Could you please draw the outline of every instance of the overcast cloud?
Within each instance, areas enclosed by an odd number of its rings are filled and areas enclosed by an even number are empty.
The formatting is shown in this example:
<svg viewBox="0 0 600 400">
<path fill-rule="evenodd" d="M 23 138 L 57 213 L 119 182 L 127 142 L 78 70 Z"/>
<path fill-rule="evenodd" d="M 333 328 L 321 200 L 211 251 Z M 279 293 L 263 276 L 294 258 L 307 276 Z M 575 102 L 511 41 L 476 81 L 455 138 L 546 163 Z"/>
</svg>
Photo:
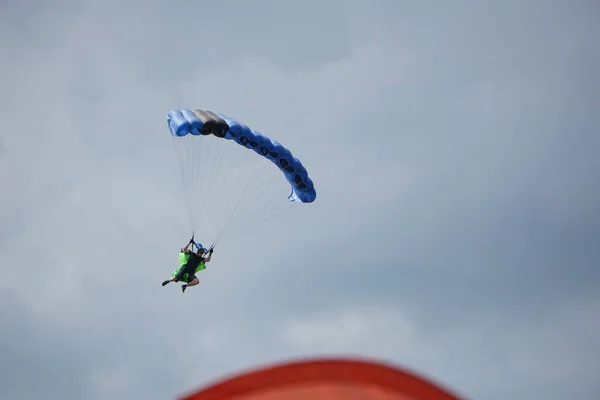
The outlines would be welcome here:
<svg viewBox="0 0 600 400">
<path fill-rule="evenodd" d="M 115 1 L 4 1 L 0 3 L 0 206 L 0 399 L 171 399 L 212 380 L 258 364 L 312 354 L 359 354 L 378 357 L 414 369 L 472 399 L 600 399 L 600 114 L 600 8 L 596 1 L 355 1 Z M 199 286 L 182 295 L 177 285 L 159 286 L 176 266 L 178 251 L 189 236 L 178 171 L 165 120 L 173 108 L 204 108 L 227 114 L 284 143 L 304 162 L 316 185 L 317 198 L 220 245 Z"/>
</svg>

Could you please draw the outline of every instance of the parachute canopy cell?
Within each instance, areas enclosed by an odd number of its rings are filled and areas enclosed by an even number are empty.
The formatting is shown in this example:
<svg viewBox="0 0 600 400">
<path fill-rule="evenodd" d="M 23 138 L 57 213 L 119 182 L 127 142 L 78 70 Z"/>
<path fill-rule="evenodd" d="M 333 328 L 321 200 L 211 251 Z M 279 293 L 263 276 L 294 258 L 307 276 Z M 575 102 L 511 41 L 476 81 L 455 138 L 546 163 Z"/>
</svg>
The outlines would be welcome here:
<svg viewBox="0 0 600 400">
<path fill-rule="evenodd" d="M 188 135 L 201 136 L 213 135 L 219 138 L 233 141 L 241 146 L 251 150 L 274 163 L 283 174 L 292 187 L 292 192 L 289 197 L 290 201 L 296 202 L 311 203 L 316 199 L 316 193 L 313 182 L 309 176 L 307 170 L 297 158 L 292 155 L 291 151 L 278 142 L 252 129 L 247 126 L 224 115 L 198 109 L 178 109 L 170 112 L 167 117 L 168 126 L 171 133 L 174 137 L 183 137 Z"/>
<path fill-rule="evenodd" d="M 220 382 L 182 397 L 181 400 L 298 400 L 302 399 L 319 400 L 460 400 L 460 398 L 434 383 L 407 371 L 378 363 L 361 360 L 343 359 L 314 359 L 275 365 L 253 370 Z"/>
</svg>

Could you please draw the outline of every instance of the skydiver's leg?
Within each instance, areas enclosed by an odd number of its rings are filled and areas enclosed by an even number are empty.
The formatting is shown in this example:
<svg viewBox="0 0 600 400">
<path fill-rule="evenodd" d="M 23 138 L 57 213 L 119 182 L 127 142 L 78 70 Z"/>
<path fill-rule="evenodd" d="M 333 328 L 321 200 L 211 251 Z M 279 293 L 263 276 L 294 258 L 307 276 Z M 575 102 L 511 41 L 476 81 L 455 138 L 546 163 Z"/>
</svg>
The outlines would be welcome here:
<svg viewBox="0 0 600 400">
<path fill-rule="evenodd" d="M 168 284 L 172 282 L 178 282 L 181 278 L 182 273 L 179 273 L 174 276 L 170 277 L 169 279 L 162 282 L 162 286 L 166 286 Z"/>
<path fill-rule="evenodd" d="M 172 282 L 177 281 L 177 277 L 175 276 L 174 276 L 170 278 L 169 279 L 164 281 L 162 284 L 162 286 L 168 285 L 167 284 Z"/>
<path fill-rule="evenodd" d="M 195 275 L 191 275 L 190 278 L 192 278 L 190 282 L 186 284 L 182 285 L 182 292 L 186 292 L 185 291 L 187 287 L 191 287 L 199 284 L 199 280 Z"/>
<path fill-rule="evenodd" d="M 184 276 L 186 272 L 185 268 L 180 268 L 180 269 L 177 273 L 167 280 L 165 280 L 162 284 L 162 286 L 164 286 L 171 282 L 177 282 L 183 280 L 183 276 Z"/>
</svg>

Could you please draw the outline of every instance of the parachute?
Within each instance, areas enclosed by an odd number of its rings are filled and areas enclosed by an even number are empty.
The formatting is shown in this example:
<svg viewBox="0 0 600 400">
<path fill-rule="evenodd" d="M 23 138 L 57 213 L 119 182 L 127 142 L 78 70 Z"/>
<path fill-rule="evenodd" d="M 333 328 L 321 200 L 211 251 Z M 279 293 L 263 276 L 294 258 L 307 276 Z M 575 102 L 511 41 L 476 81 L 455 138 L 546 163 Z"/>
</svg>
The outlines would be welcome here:
<svg viewBox="0 0 600 400">
<path fill-rule="evenodd" d="M 215 399 L 228 400 L 289 400 L 300 399 L 323 400 L 460 400 L 456 395 L 435 383 L 406 370 L 376 362 L 356 359 L 335 359 L 317 358 L 293 362 L 281 363 L 252 370 L 220 381 L 203 388 L 191 391 L 178 399 L 183 400 L 211 400 Z"/>
<path fill-rule="evenodd" d="M 293 155 L 291 151 L 280 143 L 227 116 L 200 109 L 175 109 L 167 115 L 168 128 L 172 136 L 182 178 L 184 196 L 191 230 L 198 237 L 206 238 L 212 234 L 214 244 L 233 233 L 241 227 L 267 220 L 275 213 L 294 203 L 312 203 L 317 198 L 314 184 L 300 160 Z"/>
</svg>

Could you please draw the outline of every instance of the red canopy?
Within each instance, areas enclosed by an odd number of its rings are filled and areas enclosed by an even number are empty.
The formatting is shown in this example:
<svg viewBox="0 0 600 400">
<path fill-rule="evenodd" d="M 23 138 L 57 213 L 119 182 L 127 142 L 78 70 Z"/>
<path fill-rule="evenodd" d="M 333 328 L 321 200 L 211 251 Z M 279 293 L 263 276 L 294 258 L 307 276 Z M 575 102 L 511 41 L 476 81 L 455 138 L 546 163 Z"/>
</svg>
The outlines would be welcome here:
<svg viewBox="0 0 600 400">
<path fill-rule="evenodd" d="M 435 384 L 407 371 L 374 362 L 344 359 L 316 359 L 311 360 L 292 362 L 256 369 L 217 383 L 185 396 L 181 400 L 300 400 L 462 400 Z"/>
</svg>

